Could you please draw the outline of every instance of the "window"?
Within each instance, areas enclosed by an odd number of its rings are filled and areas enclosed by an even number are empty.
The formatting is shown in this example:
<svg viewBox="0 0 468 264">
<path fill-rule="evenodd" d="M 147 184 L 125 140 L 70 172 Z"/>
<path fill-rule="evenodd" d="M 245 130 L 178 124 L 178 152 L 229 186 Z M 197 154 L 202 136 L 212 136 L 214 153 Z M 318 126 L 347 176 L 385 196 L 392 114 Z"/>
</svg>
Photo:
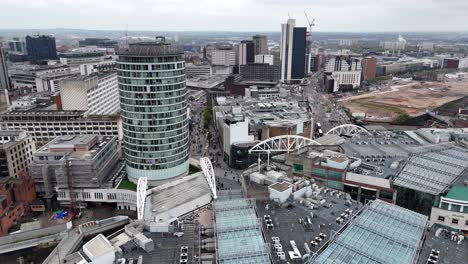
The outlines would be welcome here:
<svg viewBox="0 0 468 264">
<path fill-rule="evenodd" d="M 303 172 L 303 164 L 298 164 L 294 163 L 293 166 L 294 171 L 297 172 Z"/>
<path fill-rule="evenodd" d="M 468 225 L 468 220 L 466 220 L 465 223 L 465 225 Z"/>
<path fill-rule="evenodd" d="M 444 222 L 445 221 L 445 217 L 444 216 L 440 216 L 439 215 L 438 220 Z"/>
<path fill-rule="evenodd" d="M 461 208 L 461 206 L 460 205 L 452 204 L 451 207 L 451 211 L 460 212 Z"/>
<path fill-rule="evenodd" d="M 444 209 L 448 210 L 448 203 L 444 202 L 441 203 L 441 208 Z"/>
<path fill-rule="evenodd" d="M 454 224 L 458 224 L 459 220 L 457 219 L 452 219 L 452 223 Z"/>
</svg>

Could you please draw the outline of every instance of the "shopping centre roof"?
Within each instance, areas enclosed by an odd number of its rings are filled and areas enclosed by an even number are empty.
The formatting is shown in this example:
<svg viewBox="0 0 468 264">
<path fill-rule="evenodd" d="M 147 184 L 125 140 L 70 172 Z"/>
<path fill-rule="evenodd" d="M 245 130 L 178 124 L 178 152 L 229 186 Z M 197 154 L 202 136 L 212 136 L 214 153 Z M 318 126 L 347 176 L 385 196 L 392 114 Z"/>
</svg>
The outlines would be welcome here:
<svg viewBox="0 0 468 264">
<path fill-rule="evenodd" d="M 390 263 L 408 264 L 413 262 L 417 257 L 419 247 L 426 227 L 427 217 L 392 204 L 379 200 L 375 200 L 363 210 L 361 214 L 340 234 L 334 239 L 331 243 L 312 263 L 377 263 L 381 264 Z"/>
<path fill-rule="evenodd" d="M 451 186 L 461 175 L 465 174 L 468 168 L 468 151 L 448 144 L 438 144 L 434 150 L 430 148 L 423 152 L 416 153 L 412 155 L 407 163 L 394 182 L 395 185 L 435 195 L 440 194 Z"/>
<path fill-rule="evenodd" d="M 445 197 L 451 199 L 464 201 L 468 201 L 468 186 L 463 186 L 459 185 L 461 186 L 453 186 L 450 190 Z"/>
<path fill-rule="evenodd" d="M 217 242 L 217 247 L 218 263 L 225 264 L 236 263 L 255 264 L 270 263 L 267 246 L 262 235 L 262 231 L 255 210 L 255 206 L 252 201 L 240 198 L 230 198 L 221 196 L 214 202 L 215 220 L 215 226 Z"/>
</svg>

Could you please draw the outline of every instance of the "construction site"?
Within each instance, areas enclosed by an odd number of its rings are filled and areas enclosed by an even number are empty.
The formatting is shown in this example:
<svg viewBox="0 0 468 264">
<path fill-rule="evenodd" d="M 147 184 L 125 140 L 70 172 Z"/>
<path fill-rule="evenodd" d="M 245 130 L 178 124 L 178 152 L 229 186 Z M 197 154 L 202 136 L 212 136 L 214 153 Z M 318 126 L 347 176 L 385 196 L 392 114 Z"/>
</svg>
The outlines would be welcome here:
<svg viewBox="0 0 468 264">
<path fill-rule="evenodd" d="M 468 78 L 464 77 L 458 77 L 456 78 L 447 78 L 442 82 L 432 82 L 416 81 L 408 79 L 401 79 L 384 82 L 379 85 L 375 91 L 342 98 L 339 101 L 342 105 L 350 110 L 355 116 L 364 117 L 365 120 L 387 122 L 392 121 L 400 114 L 406 113 L 411 116 L 417 116 L 433 110 L 438 107 L 455 100 L 468 96 Z"/>
</svg>

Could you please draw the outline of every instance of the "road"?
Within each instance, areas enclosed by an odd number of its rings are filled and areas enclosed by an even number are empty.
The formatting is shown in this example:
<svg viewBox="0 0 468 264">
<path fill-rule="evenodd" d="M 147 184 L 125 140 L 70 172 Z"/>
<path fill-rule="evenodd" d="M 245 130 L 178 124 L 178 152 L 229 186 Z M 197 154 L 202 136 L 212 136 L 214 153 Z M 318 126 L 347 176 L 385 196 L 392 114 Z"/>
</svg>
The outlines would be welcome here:
<svg viewBox="0 0 468 264">
<path fill-rule="evenodd" d="M 208 140 L 208 132 L 203 127 L 203 112 L 206 106 L 206 98 L 200 98 L 202 99 L 190 101 L 189 107 L 191 111 L 192 125 L 190 155 L 193 158 L 198 159 L 202 157 L 209 157 L 214 168 L 217 179 L 218 187 L 220 189 L 240 189 L 239 175 L 242 173 L 242 170 L 237 170 L 229 167 L 227 163 L 223 158 L 223 154 L 218 141 L 219 135 L 217 131 L 216 132 L 210 124 L 209 132 L 210 131 L 213 139 Z"/>
<path fill-rule="evenodd" d="M 320 89 L 319 81 L 322 75 L 322 72 L 316 72 L 307 78 L 307 84 L 302 87 L 303 91 L 303 95 L 309 102 L 309 106 L 311 107 L 314 119 L 314 121 L 320 123 L 322 127 L 323 133 L 325 133 L 329 130 L 338 125 L 347 124 L 352 123 L 344 110 L 340 105 L 336 103 L 331 94 L 327 94 L 323 92 L 319 91 Z"/>
</svg>

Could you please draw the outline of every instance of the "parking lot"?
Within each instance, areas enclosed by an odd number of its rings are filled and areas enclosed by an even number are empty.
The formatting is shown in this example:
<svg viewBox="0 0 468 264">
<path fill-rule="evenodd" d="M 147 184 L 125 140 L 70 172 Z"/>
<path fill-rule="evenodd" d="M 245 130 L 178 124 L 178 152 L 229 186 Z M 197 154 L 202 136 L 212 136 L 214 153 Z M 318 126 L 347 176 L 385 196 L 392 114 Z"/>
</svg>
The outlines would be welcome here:
<svg viewBox="0 0 468 264">
<path fill-rule="evenodd" d="M 260 217 L 263 223 L 263 228 L 267 241 L 271 247 L 272 256 L 274 263 L 284 263 L 293 261 L 288 257 L 288 252 L 293 250 L 290 244 L 290 240 L 294 240 L 301 255 L 307 254 L 304 244 L 306 242 L 313 255 L 314 251 L 315 252 L 329 240 L 333 233 L 341 228 L 345 222 L 338 224 L 335 219 L 350 208 L 355 214 L 362 206 L 355 203 L 348 207 L 345 203 L 345 199 L 327 194 L 323 194 L 323 198 L 327 201 L 325 204 L 328 208 L 322 206 L 315 210 L 309 209 L 295 201 L 290 207 L 283 208 L 271 201 L 257 201 L 257 209 Z M 273 247 L 272 237 L 279 237 L 283 250 L 287 256 L 285 261 L 279 260 Z M 316 236 L 317 238 L 321 233 L 327 236 L 315 247 L 311 246 L 311 241 L 315 241 Z M 269 215 L 272 220 L 273 228 L 267 228 L 264 216 Z M 311 224 L 309 224 L 308 217 L 309 217 Z M 302 223 L 299 222 L 302 217 Z"/>
</svg>

